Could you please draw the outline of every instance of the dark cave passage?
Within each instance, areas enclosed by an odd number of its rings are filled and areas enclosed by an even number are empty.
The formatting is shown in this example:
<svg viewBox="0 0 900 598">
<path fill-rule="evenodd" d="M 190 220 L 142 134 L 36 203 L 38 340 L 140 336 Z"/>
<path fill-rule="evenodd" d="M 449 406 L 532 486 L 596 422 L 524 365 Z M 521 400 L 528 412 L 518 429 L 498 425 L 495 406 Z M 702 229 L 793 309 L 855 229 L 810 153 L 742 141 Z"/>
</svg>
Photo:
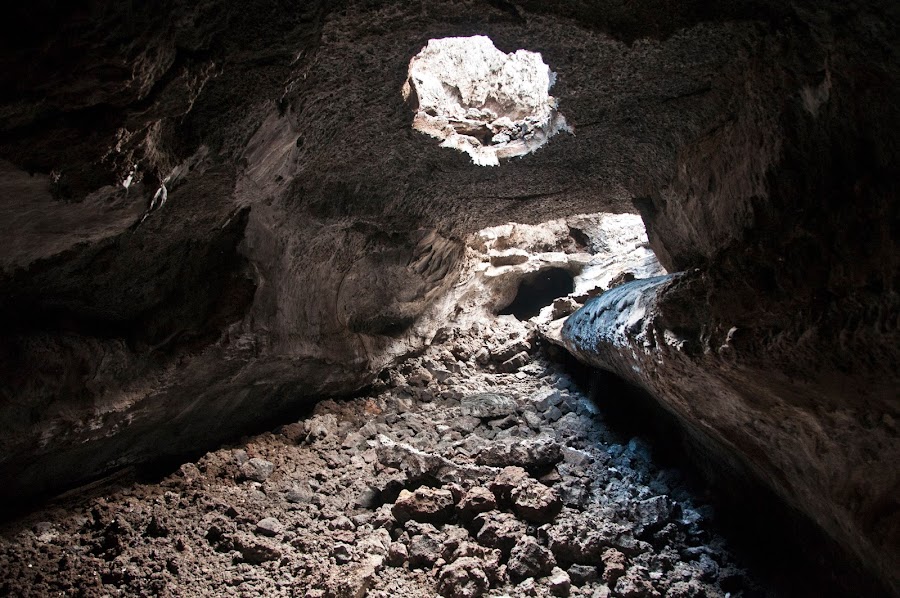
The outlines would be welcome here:
<svg viewBox="0 0 900 598">
<path fill-rule="evenodd" d="M 497 315 L 512 315 L 521 320 L 526 320 L 537 315 L 543 307 L 550 305 L 556 299 L 567 295 L 574 291 L 574 276 L 568 271 L 561 268 L 548 268 L 524 279 L 520 284 L 514 300 L 506 307 L 500 311 Z"/>
</svg>

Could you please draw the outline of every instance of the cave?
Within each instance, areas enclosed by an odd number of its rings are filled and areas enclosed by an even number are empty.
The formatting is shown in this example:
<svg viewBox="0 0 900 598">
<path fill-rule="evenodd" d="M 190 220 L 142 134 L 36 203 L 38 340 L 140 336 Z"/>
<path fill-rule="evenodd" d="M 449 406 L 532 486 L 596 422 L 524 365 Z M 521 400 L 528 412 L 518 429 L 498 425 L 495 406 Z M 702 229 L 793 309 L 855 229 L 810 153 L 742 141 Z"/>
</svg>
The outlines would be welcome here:
<svg viewBox="0 0 900 598">
<path fill-rule="evenodd" d="M 0 595 L 536 596 L 900 596 L 900 400 L 900 295 L 897 288 L 900 79 L 897 2 L 724 2 L 469 0 L 283 3 L 272 0 L 126 3 L 40 1 L 7 5 L 0 50 L 0 482 Z"/>
<path fill-rule="evenodd" d="M 537 316 L 542 308 L 551 304 L 555 299 L 566 296 L 574 291 L 574 278 L 570 272 L 561 268 L 550 268 L 539 272 L 529 278 L 521 281 L 515 297 L 511 303 L 500 311 L 499 315 L 512 315 L 521 320 L 525 320 Z"/>
</svg>

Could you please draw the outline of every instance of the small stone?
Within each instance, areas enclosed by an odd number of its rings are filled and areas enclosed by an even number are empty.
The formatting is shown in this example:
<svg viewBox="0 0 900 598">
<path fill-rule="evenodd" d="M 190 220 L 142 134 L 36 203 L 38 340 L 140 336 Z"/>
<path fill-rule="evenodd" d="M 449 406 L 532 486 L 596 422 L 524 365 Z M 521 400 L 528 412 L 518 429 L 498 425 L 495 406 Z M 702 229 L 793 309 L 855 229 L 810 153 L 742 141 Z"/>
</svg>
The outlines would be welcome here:
<svg viewBox="0 0 900 598">
<path fill-rule="evenodd" d="M 310 443 L 323 439 L 336 433 L 338 428 L 337 417 L 332 413 L 328 413 L 314 416 L 306 420 L 305 424 L 307 432 L 306 442 Z"/>
<path fill-rule="evenodd" d="M 259 534 L 270 537 L 274 537 L 280 534 L 284 530 L 282 525 L 276 518 L 271 517 L 260 520 L 256 525 L 256 532 Z"/>
<path fill-rule="evenodd" d="M 541 524 L 550 522 L 558 515 L 562 508 L 562 501 L 554 490 L 535 480 L 530 479 L 524 483 L 512 490 L 511 496 L 515 512 L 527 521 Z"/>
<path fill-rule="evenodd" d="M 490 361 L 490 351 L 486 348 L 482 347 L 474 356 L 476 362 L 483 365 L 486 364 Z"/>
<path fill-rule="evenodd" d="M 448 379 L 452 377 L 453 374 L 454 373 L 446 369 L 440 368 L 436 368 L 432 369 L 429 369 L 429 371 L 437 382 L 441 384 L 445 383 Z"/>
<path fill-rule="evenodd" d="M 471 416 L 463 416 L 452 422 L 454 430 L 467 434 L 471 433 L 481 424 L 481 420 L 479 418 Z"/>
<path fill-rule="evenodd" d="M 374 530 L 372 534 L 364 537 L 357 541 L 356 546 L 359 552 L 363 554 L 373 555 L 385 558 L 388 554 L 391 542 L 391 538 L 390 533 L 381 527 L 380 529 Z"/>
<path fill-rule="evenodd" d="M 563 396 L 562 402 L 557 406 L 563 414 L 567 414 L 572 413 L 577 411 L 579 402 L 576 397 L 568 393 Z"/>
<path fill-rule="evenodd" d="M 332 547 L 331 555 L 339 565 L 349 563 L 353 557 L 353 551 L 352 547 L 345 543 L 337 543 Z"/>
<path fill-rule="evenodd" d="M 557 596 L 568 596 L 571 588 L 571 581 L 569 575 L 563 570 L 557 567 L 552 570 L 552 571 L 548 579 L 549 588 L 551 593 Z"/>
<path fill-rule="evenodd" d="M 310 491 L 297 488 L 293 488 L 285 492 L 285 500 L 290 503 L 294 504 L 307 503 L 311 502 L 313 494 Z"/>
<path fill-rule="evenodd" d="M 613 548 L 608 548 L 602 553 L 601 558 L 604 565 L 604 571 L 602 577 L 604 582 L 611 586 L 615 586 L 616 582 L 625 572 L 625 562 L 626 558 L 624 554 Z"/>
<path fill-rule="evenodd" d="M 544 413 L 544 417 L 551 422 L 555 422 L 559 420 L 563 415 L 562 411 L 557 407 L 553 406 Z"/>
<path fill-rule="evenodd" d="M 580 479 L 574 478 L 568 478 L 565 482 L 558 484 L 555 488 L 564 505 L 579 510 L 584 510 L 589 502 L 591 494 L 590 486 Z"/>
<path fill-rule="evenodd" d="M 629 556 L 634 556 L 652 549 L 652 546 L 646 542 L 635 539 L 632 532 L 627 531 L 620 534 L 611 542 L 612 546 Z"/>
<path fill-rule="evenodd" d="M 499 363 L 504 362 L 522 353 L 528 354 L 532 349 L 532 345 L 525 339 L 513 339 L 493 351 L 491 357 L 492 361 Z"/>
<path fill-rule="evenodd" d="M 559 390 L 553 389 L 540 392 L 530 398 L 531 405 L 533 405 L 536 411 L 543 413 L 552 407 L 557 405 L 561 402 L 562 398 Z"/>
<path fill-rule="evenodd" d="M 408 545 L 409 555 L 408 559 L 411 568 L 431 568 L 441 557 L 444 547 L 444 538 L 440 532 L 430 524 L 416 524 L 409 526 L 410 533 L 414 534 L 410 540 Z"/>
<path fill-rule="evenodd" d="M 576 467 L 583 468 L 588 466 L 592 463 L 593 459 L 587 452 L 569 447 L 563 447 L 562 452 L 563 460 L 567 463 Z"/>
<path fill-rule="evenodd" d="M 421 487 L 412 492 L 402 490 L 392 509 L 392 513 L 398 522 L 404 522 L 411 519 L 419 522 L 442 523 L 448 520 L 452 513 L 454 506 L 453 494 L 448 490 Z"/>
<path fill-rule="evenodd" d="M 472 488 L 464 494 L 457 506 L 458 510 L 466 517 L 471 517 L 480 513 L 490 511 L 496 508 L 496 499 L 493 492 L 483 487 L 478 486 Z"/>
<path fill-rule="evenodd" d="M 634 514 L 634 518 L 646 531 L 650 531 L 662 527 L 669 518 L 672 512 L 672 506 L 667 497 L 663 495 L 636 502 L 633 509 Z"/>
<path fill-rule="evenodd" d="M 530 358 L 529 353 L 522 351 L 511 358 L 503 362 L 498 368 L 501 372 L 512 373 L 524 366 L 529 362 Z"/>
<path fill-rule="evenodd" d="M 385 504 L 374 510 L 372 518 L 370 522 L 373 527 L 378 528 L 385 528 L 389 530 L 394 528 L 396 521 L 391 512 L 391 505 Z"/>
<path fill-rule="evenodd" d="M 472 557 L 463 557 L 450 564 L 443 567 L 440 571 L 438 579 L 438 590 L 441 596 L 448 598 L 478 598 L 484 595 L 489 588 L 490 582 L 484 569 L 482 560 Z"/>
<path fill-rule="evenodd" d="M 526 535 L 520 538 L 512 549 L 507 566 L 507 570 L 511 580 L 517 582 L 529 577 L 542 577 L 551 572 L 557 564 L 553 554 L 548 548 L 541 546 L 534 537 Z"/>
<path fill-rule="evenodd" d="M 408 550 L 406 545 L 400 542 L 392 542 L 389 547 L 388 554 L 388 565 L 395 567 L 401 567 L 409 558 Z"/>
<path fill-rule="evenodd" d="M 485 444 L 476 456 L 476 463 L 495 467 L 516 466 L 528 468 L 535 468 L 548 467 L 557 463 L 561 460 L 560 444 L 548 436 L 540 436 L 533 438 L 504 438 L 492 443 Z"/>
<path fill-rule="evenodd" d="M 633 272 L 623 271 L 609 281 L 608 290 L 626 283 L 635 280 L 635 276 Z"/>
<path fill-rule="evenodd" d="M 359 513 L 354 515 L 350 518 L 354 525 L 354 526 L 359 527 L 363 525 L 369 524 L 372 519 L 372 514 L 368 513 Z"/>
<path fill-rule="evenodd" d="M 525 411 L 523 414 L 523 419 L 528 426 L 530 428 L 535 431 L 539 431 L 544 422 L 539 414 L 529 411 Z"/>
<path fill-rule="evenodd" d="M 463 397 L 460 406 L 463 415 L 475 417 L 483 419 L 490 419 L 501 418 L 516 412 L 518 404 L 512 397 L 496 393 L 480 393 Z"/>
<path fill-rule="evenodd" d="M 501 550 L 504 554 L 508 554 L 517 541 L 526 531 L 526 525 L 510 513 L 491 511 L 477 516 L 474 521 L 475 525 L 479 527 L 476 537 L 477 541 L 484 546 Z"/>
<path fill-rule="evenodd" d="M 515 466 L 508 466 L 503 468 L 490 484 L 490 489 L 500 503 L 510 503 L 512 490 L 523 483 L 529 476 L 527 472 L 521 467 Z"/>
<path fill-rule="evenodd" d="M 328 530 L 351 530 L 355 529 L 355 525 L 347 516 L 341 515 L 328 522 Z"/>
<path fill-rule="evenodd" d="M 365 438 L 357 432 L 351 430 L 345 437 L 342 443 L 342 448 L 351 452 L 354 452 L 360 448 L 365 448 Z"/>
<path fill-rule="evenodd" d="M 418 365 L 407 377 L 407 380 L 410 385 L 423 387 L 426 386 L 432 382 L 433 378 L 432 374 L 428 370 Z"/>
<path fill-rule="evenodd" d="M 569 577 L 574 585 L 580 586 L 591 583 L 596 582 L 599 578 L 598 572 L 596 567 L 592 566 L 578 564 L 574 564 L 568 568 Z"/>
<path fill-rule="evenodd" d="M 553 321 L 570 315 L 579 309 L 582 305 L 570 297 L 562 297 L 555 300 L 552 305 L 551 318 Z"/>
<path fill-rule="evenodd" d="M 263 482 L 270 477 L 274 470 L 274 464 L 266 460 L 258 458 L 252 458 L 241 466 L 241 473 L 246 479 L 257 482 Z"/>
</svg>

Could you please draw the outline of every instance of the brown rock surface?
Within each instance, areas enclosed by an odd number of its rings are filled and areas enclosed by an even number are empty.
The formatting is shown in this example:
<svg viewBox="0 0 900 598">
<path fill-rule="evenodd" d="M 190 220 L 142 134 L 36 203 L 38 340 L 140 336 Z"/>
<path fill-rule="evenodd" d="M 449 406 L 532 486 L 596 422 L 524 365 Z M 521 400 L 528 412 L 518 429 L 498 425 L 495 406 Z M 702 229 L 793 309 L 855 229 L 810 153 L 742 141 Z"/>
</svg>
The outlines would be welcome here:
<svg viewBox="0 0 900 598">
<path fill-rule="evenodd" d="M 413 492 L 402 490 L 392 509 L 392 513 L 399 522 L 411 520 L 422 522 L 440 523 L 449 519 L 454 507 L 454 502 L 452 494 L 449 490 L 420 487 Z"/>
<path fill-rule="evenodd" d="M 525 378 L 491 371 L 472 358 L 461 366 L 468 374 L 463 382 L 435 382 L 436 389 L 404 383 L 399 371 L 455 360 L 435 345 L 390 373 L 389 382 L 365 396 L 345 401 L 321 401 L 311 415 L 298 422 L 305 430 L 330 429 L 298 444 L 289 425 L 210 452 L 154 481 L 120 477 L 64 497 L 0 526 L 0 595 L 42 598 L 55 595 L 202 596 L 357 597 L 519 595 L 523 592 L 543 598 L 567 593 L 607 596 L 611 586 L 599 581 L 595 566 L 620 567 L 624 590 L 682 596 L 731 596 L 742 598 L 769 594 L 764 577 L 732 552 L 732 543 L 716 531 L 712 507 L 678 470 L 661 469 L 644 443 L 616 430 L 593 402 L 560 367 L 538 352 Z M 591 456 L 559 464 L 557 485 L 582 484 L 592 489 L 577 509 L 566 507 L 550 525 L 536 526 L 518 517 L 509 503 L 470 519 L 453 509 L 443 523 L 400 522 L 391 514 L 392 501 L 423 478 L 420 466 L 404 467 L 397 453 L 428 455 L 444 464 L 467 460 L 465 443 L 437 432 L 462 415 L 461 397 L 493 388 L 499 383 L 515 394 L 518 410 L 550 388 L 567 388 L 578 407 L 563 420 L 542 419 L 544 431 L 566 447 Z M 677 497 L 679 509 L 660 512 L 662 528 L 648 532 L 642 512 L 651 493 Z M 469 440 L 490 446 L 501 432 L 537 439 L 538 434 L 523 424 L 499 431 L 483 421 L 470 430 Z M 479 467 L 470 469 L 468 483 L 482 495 L 501 472 L 495 468 Z M 271 463 L 275 471 L 261 483 L 245 477 L 240 466 L 255 460 Z M 444 497 L 463 493 L 461 483 L 430 478 L 437 487 L 415 487 Z M 524 469 L 506 468 L 504 478 L 517 486 L 531 479 Z M 802 588 L 830 587 L 828 580 L 796 573 Z M 453 329 L 457 343 L 477 345 L 485 338 Z M 381 489 L 373 502 L 360 506 L 355 497 L 372 488 Z M 495 319 L 490 333 L 527 325 Z M 773 585 L 772 595 L 804 596 Z M 365 439 L 359 444 L 344 441 L 352 434 Z M 396 450 L 378 450 L 393 441 Z"/>
</svg>

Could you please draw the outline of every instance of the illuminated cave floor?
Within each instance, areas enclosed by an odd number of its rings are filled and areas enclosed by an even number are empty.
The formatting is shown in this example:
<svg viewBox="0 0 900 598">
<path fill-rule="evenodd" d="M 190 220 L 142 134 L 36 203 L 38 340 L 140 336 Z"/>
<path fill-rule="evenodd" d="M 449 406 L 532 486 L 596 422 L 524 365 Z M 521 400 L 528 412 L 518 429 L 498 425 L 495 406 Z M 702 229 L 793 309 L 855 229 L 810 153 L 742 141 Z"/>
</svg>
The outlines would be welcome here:
<svg viewBox="0 0 900 598">
<path fill-rule="evenodd" d="M 737 597 L 770 595 L 743 569 L 710 524 L 711 508 L 692 496 L 678 471 L 657 466 L 646 443 L 610 430 L 599 407 L 538 349 L 524 325 L 507 316 L 485 330 L 453 331 L 450 339 L 384 374 L 368 395 L 350 401 L 319 403 L 311 417 L 188 462 L 160 482 L 102 486 L 54 503 L 4 526 L 0 541 L 0 596 L 328 596 L 332 597 L 507 596 Z"/>
</svg>

